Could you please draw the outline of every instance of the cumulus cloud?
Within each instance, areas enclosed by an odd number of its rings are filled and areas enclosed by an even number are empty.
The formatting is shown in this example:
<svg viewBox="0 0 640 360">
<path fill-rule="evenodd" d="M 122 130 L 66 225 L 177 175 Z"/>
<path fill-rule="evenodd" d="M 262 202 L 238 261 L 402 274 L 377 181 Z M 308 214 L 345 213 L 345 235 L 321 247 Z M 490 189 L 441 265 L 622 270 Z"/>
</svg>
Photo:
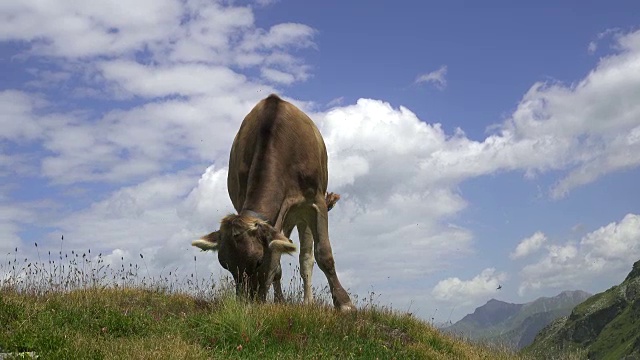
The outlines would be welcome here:
<svg viewBox="0 0 640 360">
<path fill-rule="evenodd" d="M 193 186 L 193 173 L 185 172 L 177 174 L 153 177 L 136 185 L 123 187 L 109 195 L 106 199 L 93 203 L 89 209 L 64 217 L 55 224 L 68 235 L 65 240 L 69 246 L 79 247 L 89 242 L 94 244 L 102 249 L 109 248 L 126 248 L 138 250 L 145 247 L 160 246 L 172 236 L 179 232 L 179 221 L 175 206 L 176 202 L 183 198 Z"/>
<path fill-rule="evenodd" d="M 438 69 L 434 71 L 420 75 L 416 78 L 415 82 L 416 84 L 425 83 L 430 83 L 437 87 L 437 88 L 442 90 L 447 86 L 447 82 L 445 77 L 447 73 L 447 66 L 443 65 Z"/>
<path fill-rule="evenodd" d="M 544 139 L 552 148 L 554 159 L 530 164 L 528 168 L 536 172 L 554 168 L 569 170 L 551 189 L 550 194 L 554 199 L 566 196 L 571 189 L 590 183 L 608 173 L 637 166 L 640 162 L 640 84 L 640 31 L 617 37 L 616 47 L 619 53 L 602 58 L 597 67 L 576 84 L 568 86 L 556 83 L 551 84 L 537 83 L 525 95 L 512 116 L 503 127 L 503 132 L 511 135 L 517 143 L 535 139 Z"/>
<path fill-rule="evenodd" d="M 580 245 L 589 248 L 591 257 L 597 257 L 609 260 L 623 259 L 627 262 L 640 258 L 640 215 L 628 214 L 618 223 L 611 223 L 583 237 Z"/>
<path fill-rule="evenodd" d="M 203 2 L 198 0 L 178 1 L 171 0 L 141 1 L 124 8 L 118 1 L 105 1 L 95 5 L 54 1 L 44 3 L 29 1 L 5 1 L 0 7 L 0 40 L 21 40 L 30 43 L 33 54 L 70 58 L 140 54 L 147 50 L 155 62 L 178 61 L 193 61 L 217 64 L 231 64 L 238 57 L 249 57 L 260 52 L 290 47 L 303 48 L 315 46 L 312 39 L 316 31 L 305 24 L 289 23 L 277 24 L 267 30 L 255 27 L 251 7 L 224 6 L 218 2 Z M 253 56 L 260 63 L 259 56 Z"/>
<path fill-rule="evenodd" d="M 38 98 L 16 90 L 6 90 L 0 92 L 0 113 L 4 115 L 0 119 L 0 126 L 4 130 L 0 134 L 0 139 L 6 140 L 9 139 L 21 141 L 26 140 L 32 140 L 40 136 L 43 131 L 42 126 L 32 119 L 31 113 L 33 108 L 40 102 Z"/>
<path fill-rule="evenodd" d="M 40 142 L 46 153 L 17 154 L 12 158 L 3 158 L 2 164 L 14 165 L 19 157 L 32 159 L 30 166 L 39 166 L 43 175 L 56 183 L 70 184 L 78 181 L 125 182 L 160 173 L 188 160 L 211 162 L 224 157 L 217 151 L 228 148 L 239 123 L 247 112 L 258 100 L 276 89 L 231 69 L 256 67 L 263 68 L 263 75 L 274 83 L 287 85 L 308 78 L 308 68 L 301 59 L 291 54 L 297 49 L 312 47 L 315 30 L 305 25 L 291 23 L 277 24 L 266 30 L 255 27 L 250 7 L 224 6 L 216 2 L 202 4 L 196 1 L 141 2 L 125 10 L 116 3 L 106 2 L 97 7 L 57 3 L 9 2 L 0 5 L 6 18 L 0 28 L 0 39 L 24 41 L 27 46 L 22 56 L 26 59 L 40 57 L 51 59 L 49 68 L 29 68 L 28 72 L 35 77 L 29 84 L 40 90 L 38 94 L 7 89 L 0 96 L 0 110 L 12 116 L 3 117 L 3 139 L 15 144 L 26 141 Z M 77 97 L 89 97 L 112 102 L 101 112 L 96 109 L 85 109 Z M 59 104 L 44 100 L 67 94 L 72 95 Z M 62 80 L 73 85 L 63 87 L 57 86 Z"/>
<path fill-rule="evenodd" d="M 191 241 L 217 228 L 221 217 L 233 209 L 225 192 L 226 172 L 209 169 L 194 189 L 194 178 L 198 178 L 197 171 L 185 171 L 177 174 L 152 177 L 138 184 L 120 188 L 104 199 L 93 203 L 89 208 L 55 219 L 52 223 L 64 236 L 64 251 L 72 250 L 96 254 L 101 253 L 105 264 L 140 263 L 139 254 L 143 254 L 145 266 L 144 275 L 156 277 L 164 271 L 185 274 L 199 271 L 201 277 L 208 277 L 210 273 L 220 277 L 224 272 L 217 262 L 217 258 L 208 253 L 196 251 L 190 246 Z M 40 244 L 41 249 L 57 250 L 60 245 L 59 241 L 51 234 L 48 240 Z M 196 260 L 195 265 L 201 264 L 194 269 L 194 256 Z M 205 186 L 201 180 L 208 179 Z M 194 194 L 198 194 L 198 198 L 194 200 Z"/>
<path fill-rule="evenodd" d="M 456 300 L 458 303 L 467 304 L 473 303 L 480 299 L 489 295 L 495 294 L 497 287 L 507 279 L 507 274 L 498 272 L 493 268 L 487 268 L 470 280 L 462 280 L 456 277 L 449 278 L 441 281 L 432 289 L 432 294 L 436 299 L 446 301 Z"/>
<path fill-rule="evenodd" d="M 196 187 L 191 190 L 186 198 L 179 208 L 178 213 L 181 218 L 186 219 L 190 223 L 189 227 L 196 229 L 203 233 L 217 226 L 217 222 L 223 218 L 226 214 L 234 211 L 233 207 L 227 192 L 227 176 L 228 172 L 227 168 L 216 169 L 215 166 L 209 166 L 199 179 Z"/>
<path fill-rule="evenodd" d="M 597 68 L 575 85 L 567 86 L 557 83 L 537 83 L 525 94 L 514 112 L 505 122 L 493 128 L 497 131 L 481 141 L 471 141 L 458 129 L 450 136 L 440 130 L 439 123 L 420 129 L 416 128 L 414 134 L 404 134 L 400 135 L 410 147 L 419 148 L 422 154 L 430 154 L 416 159 L 417 166 L 425 172 L 437 173 L 437 176 L 426 175 L 427 184 L 434 179 L 454 182 L 502 170 L 522 170 L 529 177 L 552 170 L 561 170 L 561 177 L 548 192 L 552 198 L 561 198 L 575 187 L 585 185 L 611 172 L 637 166 L 640 161 L 640 141 L 640 46 L 640 31 L 618 38 L 618 53 L 602 59 Z M 362 124 L 361 114 L 349 113 L 354 107 L 347 106 L 339 110 L 342 117 L 350 120 L 351 124 Z M 344 124 L 344 136 L 352 136 L 357 131 L 372 131 L 367 128 L 350 127 Z M 380 115 L 392 112 L 388 106 L 379 106 Z M 433 148 L 413 142 L 417 138 L 427 141 Z M 373 104 L 373 100 L 360 100 L 358 104 Z M 399 113 L 411 113 L 407 109 L 400 107 Z M 380 139 L 371 139 L 375 145 Z M 375 116 L 382 119 L 385 115 Z"/>
<path fill-rule="evenodd" d="M 116 60 L 101 63 L 97 66 L 104 79 L 111 82 L 122 90 L 133 95 L 153 98 L 176 95 L 187 96 L 195 96 L 202 95 L 219 96 L 231 91 L 236 91 L 248 86 L 246 77 L 222 66 L 208 66 L 195 64 L 187 65 L 178 64 L 167 66 L 161 66 L 151 67 L 134 61 Z"/>
<path fill-rule="evenodd" d="M 551 244 L 546 247 L 546 253 L 536 262 L 525 266 L 522 270 L 520 275 L 522 280 L 519 290 L 521 295 L 528 291 L 544 288 L 558 288 L 582 286 L 586 286 L 597 278 L 616 276 L 623 276 L 628 272 L 631 265 L 640 258 L 640 215 L 628 214 L 618 222 L 613 222 L 583 236 L 579 242 L 569 241 L 563 244 Z"/>
<path fill-rule="evenodd" d="M 531 236 L 522 240 L 517 246 L 515 250 L 510 255 L 511 259 L 516 259 L 524 257 L 529 255 L 535 252 L 541 248 L 543 244 L 547 241 L 547 237 L 543 232 L 538 231 Z"/>
<path fill-rule="evenodd" d="M 34 219 L 33 211 L 21 205 L 14 203 L 10 205 L 0 204 L 0 237 L 3 241 L 0 244 L 0 254 L 5 255 L 10 252 L 13 252 L 15 248 L 21 245 L 20 233 L 22 224 L 30 222 Z"/>
<path fill-rule="evenodd" d="M 291 74 L 283 72 L 278 70 L 267 68 L 263 68 L 261 71 L 264 79 L 274 83 L 290 84 L 295 81 L 295 77 Z"/>
<path fill-rule="evenodd" d="M 4 1 L 0 7 L 0 13 L 3 14 L 0 23 L 0 40 L 23 40 L 31 43 L 33 51 L 39 54 L 69 57 L 80 57 L 124 53 L 139 50 L 140 46 L 161 38 L 170 39 L 177 29 L 182 10 L 177 2 L 168 0 L 159 1 L 142 1 L 130 6 L 124 7 L 115 1 L 108 1 L 97 4 L 70 3 L 62 1 L 54 1 L 43 3 L 35 1 Z"/>
<path fill-rule="evenodd" d="M 246 49 L 261 48 L 283 48 L 288 46 L 303 47 L 314 47 L 315 43 L 311 40 L 316 31 L 312 28 L 306 25 L 297 23 L 283 23 L 272 26 L 268 31 L 258 30 L 250 35 L 245 43 L 241 46 Z"/>
</svg>

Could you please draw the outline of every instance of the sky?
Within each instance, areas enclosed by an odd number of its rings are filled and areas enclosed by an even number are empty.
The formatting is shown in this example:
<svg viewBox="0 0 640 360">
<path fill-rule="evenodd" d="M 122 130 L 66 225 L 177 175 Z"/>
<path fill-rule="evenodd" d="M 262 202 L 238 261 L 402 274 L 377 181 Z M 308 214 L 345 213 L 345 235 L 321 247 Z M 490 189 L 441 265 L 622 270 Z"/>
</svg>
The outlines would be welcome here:
<svg viewBox="0 0 640 360">
<path fill-rule="evenodd" d="M 225 188 L 230 146 L 244 116 L 261 99 L 276 92 L 302 109 L 318 124 L 329 152 L 329 189 L 343 197 L 330 214 L 330 234 L 339 276 L 347 290 L 363 298 L 374 292 L 379 302 L 436 322 L 455 321 L 492 298 L 520 303 L 574 289 L 597 293 L 622 281 L 640 255 L 640 82 L 640 4 L 622 1 L 596 3 L 539 1 L 523 7 L 507 1 L 490 1 L 480 4 L 421 2 L 342 2 L 155 0 L 120 2 L 6 0 L 0 3 L 0 252 L 6 260 L 17 246 L 21 255 L 35 260 L 39 251 L 67 250 L 101 252 L 106 262 L 136 261 L 141 253 L 150 273 L 159 274 L 170 268 L 186 274 L 196 266 L 199 273 L 225 274 L 214 255 L 190 247 L 190 241 L 217 228 L 222 215 L 234 211 Z M 296 256 L 283 258 L 286 285 L 298 260 Z M 316 265 L 313 283 L 323 287 L 327 281 Z"/>
</svg>

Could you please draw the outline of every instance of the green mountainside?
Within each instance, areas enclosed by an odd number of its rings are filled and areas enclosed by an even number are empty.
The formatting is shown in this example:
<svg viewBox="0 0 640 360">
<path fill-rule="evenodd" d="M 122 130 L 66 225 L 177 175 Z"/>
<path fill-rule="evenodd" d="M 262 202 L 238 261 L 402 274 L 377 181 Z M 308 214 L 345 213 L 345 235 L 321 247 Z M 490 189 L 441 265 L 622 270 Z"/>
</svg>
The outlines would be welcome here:
<svg viewBox="0 0 640 360">
<path fill-rule="evenodd" d="M 530 346 L 524 349 L 525 352 L 544 358 L 560 355 L 578 349 L 584 349 L 589 359 L 640 359 L 640 260 L 633 265 L 632 271 L 621 284 L 593 296 L 574 308 L 570 315 L 558 319 L 541 331 Z"/>
</svg>

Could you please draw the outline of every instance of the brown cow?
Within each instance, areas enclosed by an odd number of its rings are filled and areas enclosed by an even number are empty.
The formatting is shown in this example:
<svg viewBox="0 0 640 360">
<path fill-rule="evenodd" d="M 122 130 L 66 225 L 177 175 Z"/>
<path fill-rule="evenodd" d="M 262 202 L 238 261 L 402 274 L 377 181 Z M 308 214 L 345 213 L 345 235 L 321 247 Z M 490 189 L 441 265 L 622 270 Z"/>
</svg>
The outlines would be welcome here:
<svg viewBox="0 0 640 360">
<path fill-rule="evenodd" d="M 298 229 L 300 241 L 300 270 L 304 285 L 304 303 L 312 302 L 311 281 L 314 257 L 327 278 L 335 307 L 341 310 L 351 310 L 353 306 L 337 275 L 328 233 L 328 210 L 339 198 L 338 194 L 326 193 L 328 177 L 326 148 L 322 136 L 311 119 L 294 105 L 273 94 L 258 103 L 245 118 L 235 138 L 231 149 L 227 182 L 230 198 L 238 214 L 231 214 L 222 219 L 220 229 L 192 242 L 198 249 L 218 251 L 219 263 L 235 277 L 237 295 L 242 294 L 244 289 L 248 290 L 250 298 L 265 301 L 268 289 L 273 282 L 276 302 L 284 300 L 280 282 L 281 275 L 280 258 L 282 253 L 292 253 L 297 249 L 289 237 L 294 227 Z"/>
</svg>

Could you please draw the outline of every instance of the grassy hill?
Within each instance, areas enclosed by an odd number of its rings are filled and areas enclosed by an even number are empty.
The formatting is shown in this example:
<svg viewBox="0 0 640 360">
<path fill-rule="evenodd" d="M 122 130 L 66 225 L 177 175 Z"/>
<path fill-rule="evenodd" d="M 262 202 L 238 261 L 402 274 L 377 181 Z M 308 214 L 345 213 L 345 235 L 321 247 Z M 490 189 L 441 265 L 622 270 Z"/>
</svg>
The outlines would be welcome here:
<svg viewBox="0 0 640 360">
<path fill-rule="evenodd" d="M 153 278 L 141 275 L 143 267 L 133 264 L 105 265 L 101 258 L 73 252 L 57 259 L 34 263 L 18 260 L 17 255 L 0 269 L 0 353 L 34 353 L 41 359 L 323 359 L 514 359 L 525 358 L 508 351 L 469 343 L 442 333 L 424 321 L 374 304 L 371 297 L 363 302 L 354 297 L 358 310 L 348 314 L 339 313 L 329 306 L 325 289 L 318 295 L 318 303 L 311 306 L 300 305 L 301 284 L 288 287 L 288 304 L 249 304 L 236 300 L 230 281 L 206 282 L 191 274 L 180 280 L 174 272 L 165 277 Z"/>
<path fill-rule="evenodd" d="M 42 296 L 25 295 L 3 288 L 0 300 L 0 346 L 4 352 L 34 352 L 42 358 L 61 359 L 161 359 L 165 358 L 196 359 L 218 358 L 323 359 L 337 358 L 344 359 L 481 359 L 517 358 L 513 354 L 473 345 L 445 336 L 429 325 L 412 317 L 380 309 L 367 309 L 348 314 L 341 314 L 326 306 L 278 305 L 273 304 L 253 305 L 238 302 L 230 295 L 216 301 L 203 301 L 189 296 L 142 289 L 109 289 L 91 288 L 67 293 L 53 292 Z"/>
</svg>

